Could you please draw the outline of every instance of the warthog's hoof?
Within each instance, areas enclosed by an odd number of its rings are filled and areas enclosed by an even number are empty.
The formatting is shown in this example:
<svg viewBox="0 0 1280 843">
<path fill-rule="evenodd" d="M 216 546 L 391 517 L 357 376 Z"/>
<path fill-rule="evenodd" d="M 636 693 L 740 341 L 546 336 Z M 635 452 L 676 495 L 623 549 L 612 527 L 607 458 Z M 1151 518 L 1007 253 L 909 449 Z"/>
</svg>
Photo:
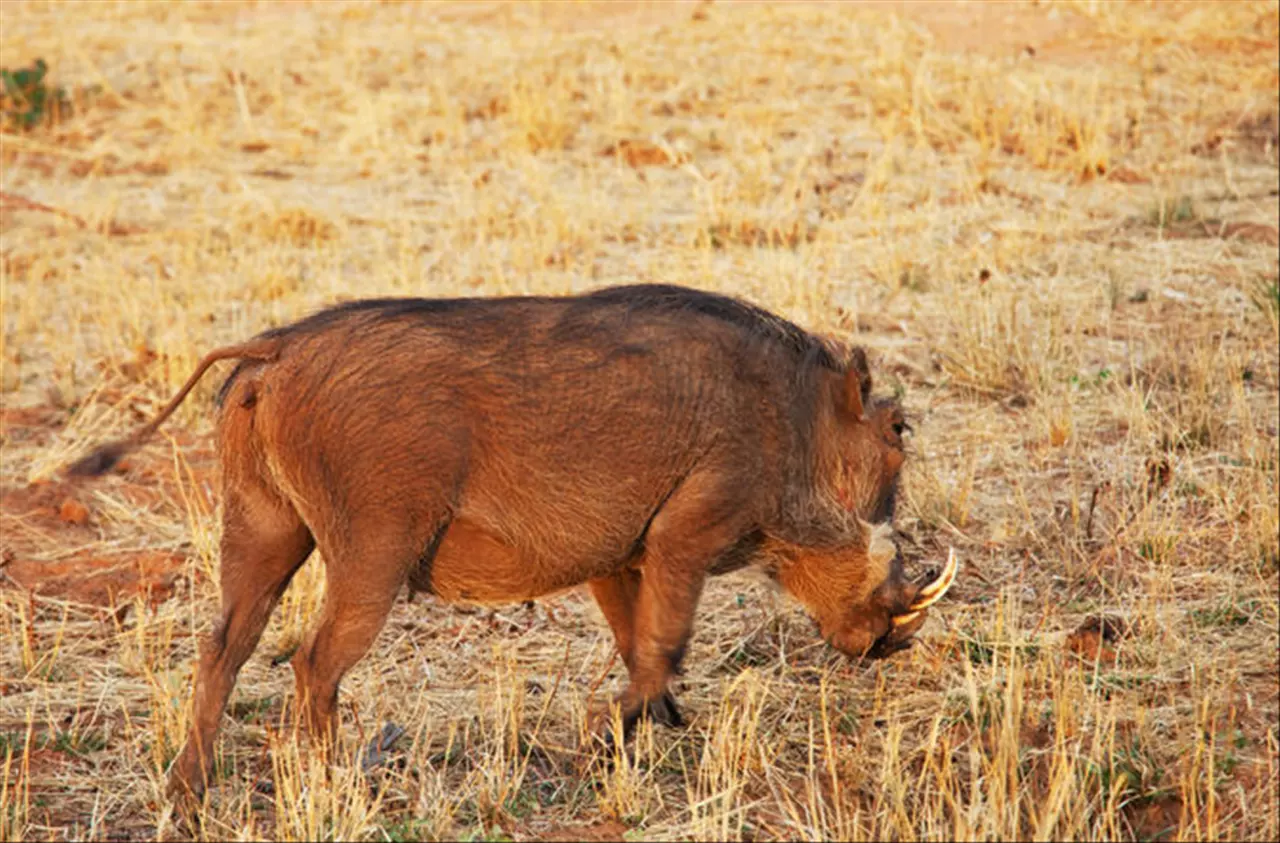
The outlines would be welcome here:
<svg viewBox="0 0 1280 843">
<path fill-rule="evenodd" d="M 173 810 L 172 816 L 176 828 L 186 835 L 196 836 L 200 825 L 200 815 L 203 805 L 207 787 L 202 783 L 194 783 L 178 774 L 176 765 L 170 772 L 166 785 L 165 795 Z"/>
<path fill-rule="evenodd" d="M 167 799 L 180 807 L 190 807 L 201 803 L 208 786 L 208 773 L 202 764 L 184 752 L 174 763 L 170 770 L 167 780 L 165 794 Z"/>
<path fill-rule="evenodd" d="M 652 700 L 647 700 L 635 710 L 624 715 L 623 720 L 623 734 L 629 736 L 638 722 L 642 719 L 649 719 L 656 723 L 672 728 L 683 728 L 685 722 L 677 707 L 673 696 L 669 691 L 665 691 L 662 696 Z"/>
<path fill-rule="evenodd" d="M 640 720 L 647 720 L 673 728 L 681 728 L 685 726 L 685 721 L 678 708 L 670 691 L 666 691 L 660 697 L 627 706 L 625 700 L 618 701 L 623 705 L 621 716 L 621 734 L 623 741 L 630 738 Z M 595 742 L 610 756 L 616 747 L 616 731 L 611 709 L 599 715 L 592 731 Z"/>
</svg>

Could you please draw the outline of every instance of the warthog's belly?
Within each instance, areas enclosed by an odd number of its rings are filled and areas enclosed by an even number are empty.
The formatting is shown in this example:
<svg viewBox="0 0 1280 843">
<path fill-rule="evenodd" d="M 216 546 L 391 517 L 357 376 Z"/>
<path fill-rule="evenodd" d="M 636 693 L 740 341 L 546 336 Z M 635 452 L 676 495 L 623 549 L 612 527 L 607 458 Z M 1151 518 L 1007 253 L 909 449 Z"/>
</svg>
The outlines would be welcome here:
<svg viewBox="0 0 1280 843">
<path fill-rule="evenodd" d="M 547 561 L 511 545 L 501 537 L 464 518 L 456 518 L 450 523 L 434 558 L 413 578 L 443 600 L 488 603 L 516 602 L 535 598 L 581 584 L 592 575 L 573 560 Z"/>
</svg>

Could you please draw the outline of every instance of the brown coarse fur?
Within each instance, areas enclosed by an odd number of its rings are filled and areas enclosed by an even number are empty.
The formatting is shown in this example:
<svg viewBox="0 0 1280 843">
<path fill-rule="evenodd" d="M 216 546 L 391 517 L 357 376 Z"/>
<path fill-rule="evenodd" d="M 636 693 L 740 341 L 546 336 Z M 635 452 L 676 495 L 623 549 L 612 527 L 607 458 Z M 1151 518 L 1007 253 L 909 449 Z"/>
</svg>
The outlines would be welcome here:
<svg viewBox="0 0 1280 843">
<path fill-rule="evenodd" d="M 340 305 L 240 346 L 211 353 L 191 382 L 215 359 L 242 358 L 220 392 L 219 451 L 223 474 L 222 617 L 200 657 L 191 734 L 171 774 L 172 789 L 199 792 L 207 785 L 210 748 L 233 683 L 295 571 L 318 546 L 327 566 L 328 593 L 319 625 L 294 658 L 298 695 L 312 733 L 333 737 L 339 680 L 373 643 L 402 587 L 429 590 L 446 601 L 518 602 L 587 583 L 612 628 L 631 683 L 618 700 L 626 725 L 647 713 L 670 724 L 680 720 L 666 685 L 680 663 L 704 580 L 710 575 L 756 563 L 811 610 L 826 640 L 850 656 L 884 655 L 906 645 L 921 621 L 891 629 L 915 594 L 878 522 L 891 516 L 903 451 L 903 415 L 894 403 L 870 403 L 871 377 L 864 353 L 819 340 L 786 321 L 738 300 L 678 287 L 643 285 L 607 289 L 577 297 L 361 301 Z M 92 454 L 77 467 L 95 470 L 111 461 Z M 123 444 L 137 445 L 162 417 Z"/>
</svg>

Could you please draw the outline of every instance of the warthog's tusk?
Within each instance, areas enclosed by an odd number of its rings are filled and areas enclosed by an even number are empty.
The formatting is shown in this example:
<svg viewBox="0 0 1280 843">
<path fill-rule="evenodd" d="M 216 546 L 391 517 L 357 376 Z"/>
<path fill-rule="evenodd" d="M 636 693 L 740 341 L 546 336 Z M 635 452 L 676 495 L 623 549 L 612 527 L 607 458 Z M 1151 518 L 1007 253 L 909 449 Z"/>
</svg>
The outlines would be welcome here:
<svg viewBox="0 0 1280 843">
<path fill-rule="evenodd" d="M 954 550 L 950 548 L 947 563 L 942 573 L 932 582 L 920 590 L 906 613 L 891 617 L 891 624 L 895 629 L 909 624 L 921 615 L 924 610 L 942 598 L 953 583 L 958 569 L 958 565 Z"/>
<path fill-rule="evenodd" d="M 915 600 L 909 607 L 909 611 L 917 611 L 925 609 L 943 597 L 953 583 L 958 569 L 958 565 L 954 549 L 950 549 L 946 566 L 941 574 L 932 582 L 918 592 Z"/>
<path fill-rule="evenodd" d="M 915 619 L 921 614 L 923 610 L 918 610 L 904 614 L 891 617 L 891 623 L 894 628 L 900 627 L 909 623 Z"/>
</svg>

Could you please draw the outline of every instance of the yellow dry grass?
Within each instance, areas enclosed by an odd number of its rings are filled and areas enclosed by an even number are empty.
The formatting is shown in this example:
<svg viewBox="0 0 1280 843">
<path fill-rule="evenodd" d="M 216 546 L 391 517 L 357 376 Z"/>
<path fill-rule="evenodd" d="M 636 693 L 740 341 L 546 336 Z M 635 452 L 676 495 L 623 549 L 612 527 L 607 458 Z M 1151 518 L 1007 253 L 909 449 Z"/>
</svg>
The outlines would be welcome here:
<svg viewBox="0 0 1280 843">
<path fill-rule="evenodd" d="M 27 542 L 27 523 L 10 511 L 0 563 L 104 549 L 174 550 L 187 560 L 173 599 L 109 615 L 77 602 L 0 589 L 0 839 L 689 839 L 901 838 L 1278 839 L 1278 572 L 1277 3 L 1081 3 L 931 5 L 258 3 L 5 2 L 0 8 L 0 65 L 15 69 L 43 56 L 63 86 L 99 86 L 64 123 L 3 137 L 0 387 L 6 412 L 40 404 L 53 418 L 41 436 L 0 423 L 5 488 L 48 480 L 69 457 L 158 407 L 205 351 L 347 297 L 568 292 L 635 280 L 672 282 L 742 294 L 811 328 L 854 337 L 872 351 L 880 389 L 902 395 L 916 427 L 898 526 L 913 566 L 961 551 L 962 578 L 910 651 L 882 665 L 849 666 L 827 652 L 799 611 L 747 576 L 726 576 L 708 588 L 678 695 L 691 727 L 643 731 L 611 769 L 579 750 L 585 720 L 623 681 L 607 629 L 586 595 L 469 614 L 424 600 L 398 606 L 381 640 L 344 684 L 344 751 L 330 768 L 314 762 L 283 713 L 293 679 L 270 659 L 295 643 L 315 614 L 324 579 L 314 560 L 297 579 L 239 684 L 220 744 L 220 780 L 201 813 L 184 825 L 160 797 L 165 767 L 181 742 L 195 638 L 215 616 L 217 511 L 189 462 L 209 428 L 211 377 L 168 429 L 191 434 L 150 445 L 170 492 L 143 501 L 117 476 L 84 487 L 90 521 L 62 541 Z M 391 765 L 365 781 L 354 753 L 388 719 L 409 729 Z M 1098 614 L 1120 618 L 1126 631 L 1099 647 L 1072 631 Z"/>
</svg>

